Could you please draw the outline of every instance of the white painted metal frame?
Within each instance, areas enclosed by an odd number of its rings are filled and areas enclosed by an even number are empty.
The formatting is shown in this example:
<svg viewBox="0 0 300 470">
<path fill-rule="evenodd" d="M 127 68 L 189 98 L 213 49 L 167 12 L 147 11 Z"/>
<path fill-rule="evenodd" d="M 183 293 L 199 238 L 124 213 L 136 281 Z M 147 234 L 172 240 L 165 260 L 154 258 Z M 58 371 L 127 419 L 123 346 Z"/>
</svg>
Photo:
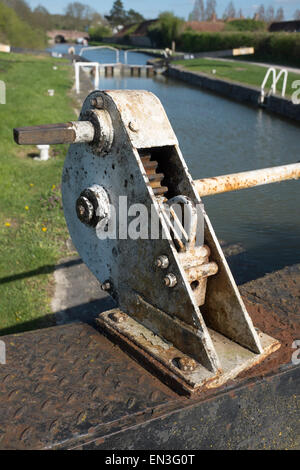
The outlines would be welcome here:
<svg viewBox="0 0 300 470">
<path fill-rule="evenodd" d="M 78 94 L 80 91 L 80 68 L 83 67 L 94 67 L 95 69 L 95 73 L 94 88 L 97 89 L 99 88 L 99 84 L 100 64 L 97 62 L 75 62 L 75 81 L 76 93 Z"/>
<path fill-rule="evenodd" d="M 282 94 L 281 92 L 282 97 L 285 97 L 286 90 L 287 86 L 288 72 L 286 69 L 281 69 L 277 75 L 277 71 L 274 67 L 270 67 L 267 72 L 261 86 L 261 95 L 260 99 L 261 103 L 263 103 L 265 98 L 265 92 L 264 90 L 267 83 L 270 75 L 272 74 L 272 83 L 271 88 L 269 94 L 271 94 L 275 95 L 276 93 L 276 87 L 282 75 L 284 75 L 282 90 Z"/>
<path fill-rule="evenodd" d="M 128 63 L 128 52 L 134 52 L 143 51 L 144 53 L 144 50 L 140 48 L 136 48 L 134 49 L 124 50 L 124 64 L 127 65 Z"/>
<path fill-rule="evenodd" d="M 112 46 L 94 46 L 90 47 L 86 47 L 81 49 L 79 55 L 82 56 L 83 52 L 86 51 L 101 49 L 107 49 L 114 50 L 116 53 L 116 63 L 119 63 L 120 59 L 120 50 Z"/>
</svg>

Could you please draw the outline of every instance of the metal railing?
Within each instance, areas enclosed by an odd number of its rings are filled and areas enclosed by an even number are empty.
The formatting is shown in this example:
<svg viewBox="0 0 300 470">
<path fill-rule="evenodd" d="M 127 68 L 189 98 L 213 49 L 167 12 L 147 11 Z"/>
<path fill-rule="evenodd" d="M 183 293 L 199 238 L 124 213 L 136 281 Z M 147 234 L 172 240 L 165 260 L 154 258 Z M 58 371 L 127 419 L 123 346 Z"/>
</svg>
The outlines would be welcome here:
<svg viewBox="0 0 300 470">
<path fill-rule="evenodd" d="M 120 59 L 120 50 L 114 47 L 110 46 L 94 46 L 90 47 L 85 47 L 81 49 L 79 54 L 81 57 L 84 51 L 89 51 L 99 49 L 107 49 L 114 50 L 116 53 L 116 63 L 119 63 Z"/>
<path fill-rule="evenodd" d="M 74 63 L 75 69 L 75 82 L 76 94 L 80 93 L 80 68 L 83 67 L 93 67 L 95 70 L 94 88 L 97 89 L 99 88 L 99 70 L 100 64 L 97 62 L 76 62 Z"/>
<path fill-rule="evenodd" d="M 277 85 L 282 75 L 284 76 L 283 79 L 283 83 L 281 95 L 283 97 L 285 97 L 286 90 L 287 86 L 288 72 L 286 69 L 282 69 L 279 71 L 274 68 L 275 67 L 270 67 L 267 72 L 262 83 L 261 88 L 260 103 L 263 104 L 265 99 L 265 88 L 269 78 L 272 73 L 272 82 L 270 90 L 268 94 L 268 96 L 273 95 L 275 95 L 277 90 Z"/>
</svg>

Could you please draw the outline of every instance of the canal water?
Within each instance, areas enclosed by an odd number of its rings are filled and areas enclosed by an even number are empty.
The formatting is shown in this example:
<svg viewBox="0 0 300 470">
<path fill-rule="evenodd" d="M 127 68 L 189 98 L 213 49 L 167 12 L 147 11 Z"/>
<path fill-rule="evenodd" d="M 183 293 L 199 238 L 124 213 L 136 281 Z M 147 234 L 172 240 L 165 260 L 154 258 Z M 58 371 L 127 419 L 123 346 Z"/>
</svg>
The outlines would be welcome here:
<svg viewBox="0 0 300 470">
<path fill-rule="evenodd" d="M 144 89 L 152 92 L 159 97 L 165 109 L 179 141 L 180 147 L 194 179 L 297 162 L 300 158 L 299 126 L 290 121 L 284 120 L 272 114 L 237 103 L 179 81 L 158 75 L 152 78 L 116 77 L 100 79 L 100 89 Z M 290 181 L 219 195 L 202 198 L 219 240 L 223 240 L 227 243 L 241 245 L 229 259 L 234 272 L 238 273 L 240 282 L 245 282 L 286 266 L 300 262 L 300 181 Z M 136 56 L 141 54 L 132 53 L 134 63 L 138 63 Z M 91 60 L 102 60 L 91 56 Z"/>
<path fill-rule="evenodd" d="M 82 55 L 89 60 L 92 61 L 111 64 L 116 62 L 116 53 L 113 49 L 98 49 L 84 50 Z M 151 57 L 146 54 L 138 52 L 130 52 L 130 49 L 127 53 L 127 63 L 131 65 L 145 65 Z M 69 44 L 58 44 L 48 49 L 48 50 L 55 53 L 68 54 L 68 49 L 72 46 Z M 125 64 L 125 54 L 123 50 L 119 50 L 119 61 Z M 82 48 L 82 45 L 73 45 L 76 54 L 79 54 Z"/>
</svg>

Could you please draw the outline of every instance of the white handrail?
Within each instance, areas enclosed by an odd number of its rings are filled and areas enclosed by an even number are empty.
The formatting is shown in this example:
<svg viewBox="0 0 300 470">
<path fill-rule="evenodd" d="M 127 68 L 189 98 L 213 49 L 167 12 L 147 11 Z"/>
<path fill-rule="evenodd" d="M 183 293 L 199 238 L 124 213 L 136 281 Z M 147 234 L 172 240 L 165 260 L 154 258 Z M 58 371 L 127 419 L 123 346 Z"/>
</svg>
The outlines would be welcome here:
<svg viewBox="0 0 300 470">
<path fill-rule="evenodd" d="M 270 67 L 267 72 L 262 83 L 261 87 L 261 91 L 260 102 L 264 104 L 265 94 L 264 90 L 270 75 L 272 74 L 272 83 L 269 95 L 271 94 L 275 95 L 276 93 L 277 84 L 279 81 L 282 75 L 284 75 L 282 90 L 281 95 L 283 97 L 285 97 L 286 90 L 287 86 L 288 72 L 286 69 L 281 69 L 277 75 L 277 71 L 274 67 Z"/>
<path fill-rule="evenodd" d="M 80 68 L 83 67 L 94 67 L 95 69 L 95 73 L 94 88 L 97 89 L 99 88 L 99 70 L 100 64 L 97 62 L 75 62 L 75 81 L 76 93 L 78 94 L 80 91 Z"/>
<path fill-rule="evenodd" d="M 119 63 L 120 51 L 120 50 L 112 46 L 94 46 L 90 47 L 85 47 L 81 49 L 79 55 L 82 56 L 83 51 L 86 51 L 98 49 L 107 49 L 114 50 L 116 53 L 116 63 Z"/>
<path fill-rule="evenodd" d="M 124 50 L 124 64 L 128 65 L 127 64 L 127 58 L 128 52 L 134 52 L 141 51 L 145 53 L 145 50 L 141 48 L 133 48 L 135 49 L 130 49 Z"/>
</svg>

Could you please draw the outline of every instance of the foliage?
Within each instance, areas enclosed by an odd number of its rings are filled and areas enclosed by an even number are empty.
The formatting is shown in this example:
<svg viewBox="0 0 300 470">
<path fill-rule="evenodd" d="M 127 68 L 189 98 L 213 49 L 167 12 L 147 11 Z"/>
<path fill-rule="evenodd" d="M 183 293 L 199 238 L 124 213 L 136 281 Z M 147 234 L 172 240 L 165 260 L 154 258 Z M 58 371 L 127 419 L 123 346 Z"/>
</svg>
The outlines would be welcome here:
<svg viewBox="0 0 300 470">
<path fill-rule="evenodd" d="M 172 40 L 177 41 L 184 28 L 184 20 L 180 18 L 175 16 L 172 12 L 164 12 L 159 15 L 158 21 L 149 27 L 149 36 L 153 44 L 160 47 L 171 47 Z"/>
<path fill-rule="evenodd" d="M 139 23 L 144 21 L 144 17 L 139 13 L 133 9 L 126 11 L 124 8 L 123 2 L 120 0 L 115 0 L 109 15 L 106 16 L 106 18 L 113 27 L 120 26 L 124 26 L 129 25 L 133 23 Z"/>
<path fill-rule="evenodd" d="M 177 45 L 177 49 L 192 52 L 204 52 L 231 49 L 241 47 L 255 47 L 255 59 L 264 60 L 268 62 L 279 63 L 300 66 L 300 35 L 292 33 L 242 32 L 203 33 L 192 31 L 186 31 L 178 38 Z"/>
<path fill-rule="evenodd" d="M 46 44 L 46 39 L 45 35 L 42 31 L 33 28 L 28 24 L 24 21 L 19 18 L 16 13 L 13 9 L 0 2 L 0 41 L 6 43 L 10 44 L 12 46 L 30 48 L 44 48 Z"/>
<path fill-rule="evenodd" d="M 126 22 L 127 24 L 136 23 L 140 23 L 144 21 L 144 19 L 143 15 L 142 15 L 133 9 L 128 10 L 128 11 L 126 15 Z"/>
<path fill-rule="evenodd" d="M 267 26 L 265 22 L 263 21 L 256 20 L 252 19 L 238 19 L 230 21 L 229 20 L 226 24 L 225 29 L 227 31 L 261 31 L 266 30 Z"/>
<path fill-rule="evenodd" d="M 96 26 L 89 28 L 89 33 L 91 41 L 102 41 L 103 38 L 112 36 L 112 31 L 110 27 L 106 25 L 99 25 L 97 26 Z"/>
</svg>

